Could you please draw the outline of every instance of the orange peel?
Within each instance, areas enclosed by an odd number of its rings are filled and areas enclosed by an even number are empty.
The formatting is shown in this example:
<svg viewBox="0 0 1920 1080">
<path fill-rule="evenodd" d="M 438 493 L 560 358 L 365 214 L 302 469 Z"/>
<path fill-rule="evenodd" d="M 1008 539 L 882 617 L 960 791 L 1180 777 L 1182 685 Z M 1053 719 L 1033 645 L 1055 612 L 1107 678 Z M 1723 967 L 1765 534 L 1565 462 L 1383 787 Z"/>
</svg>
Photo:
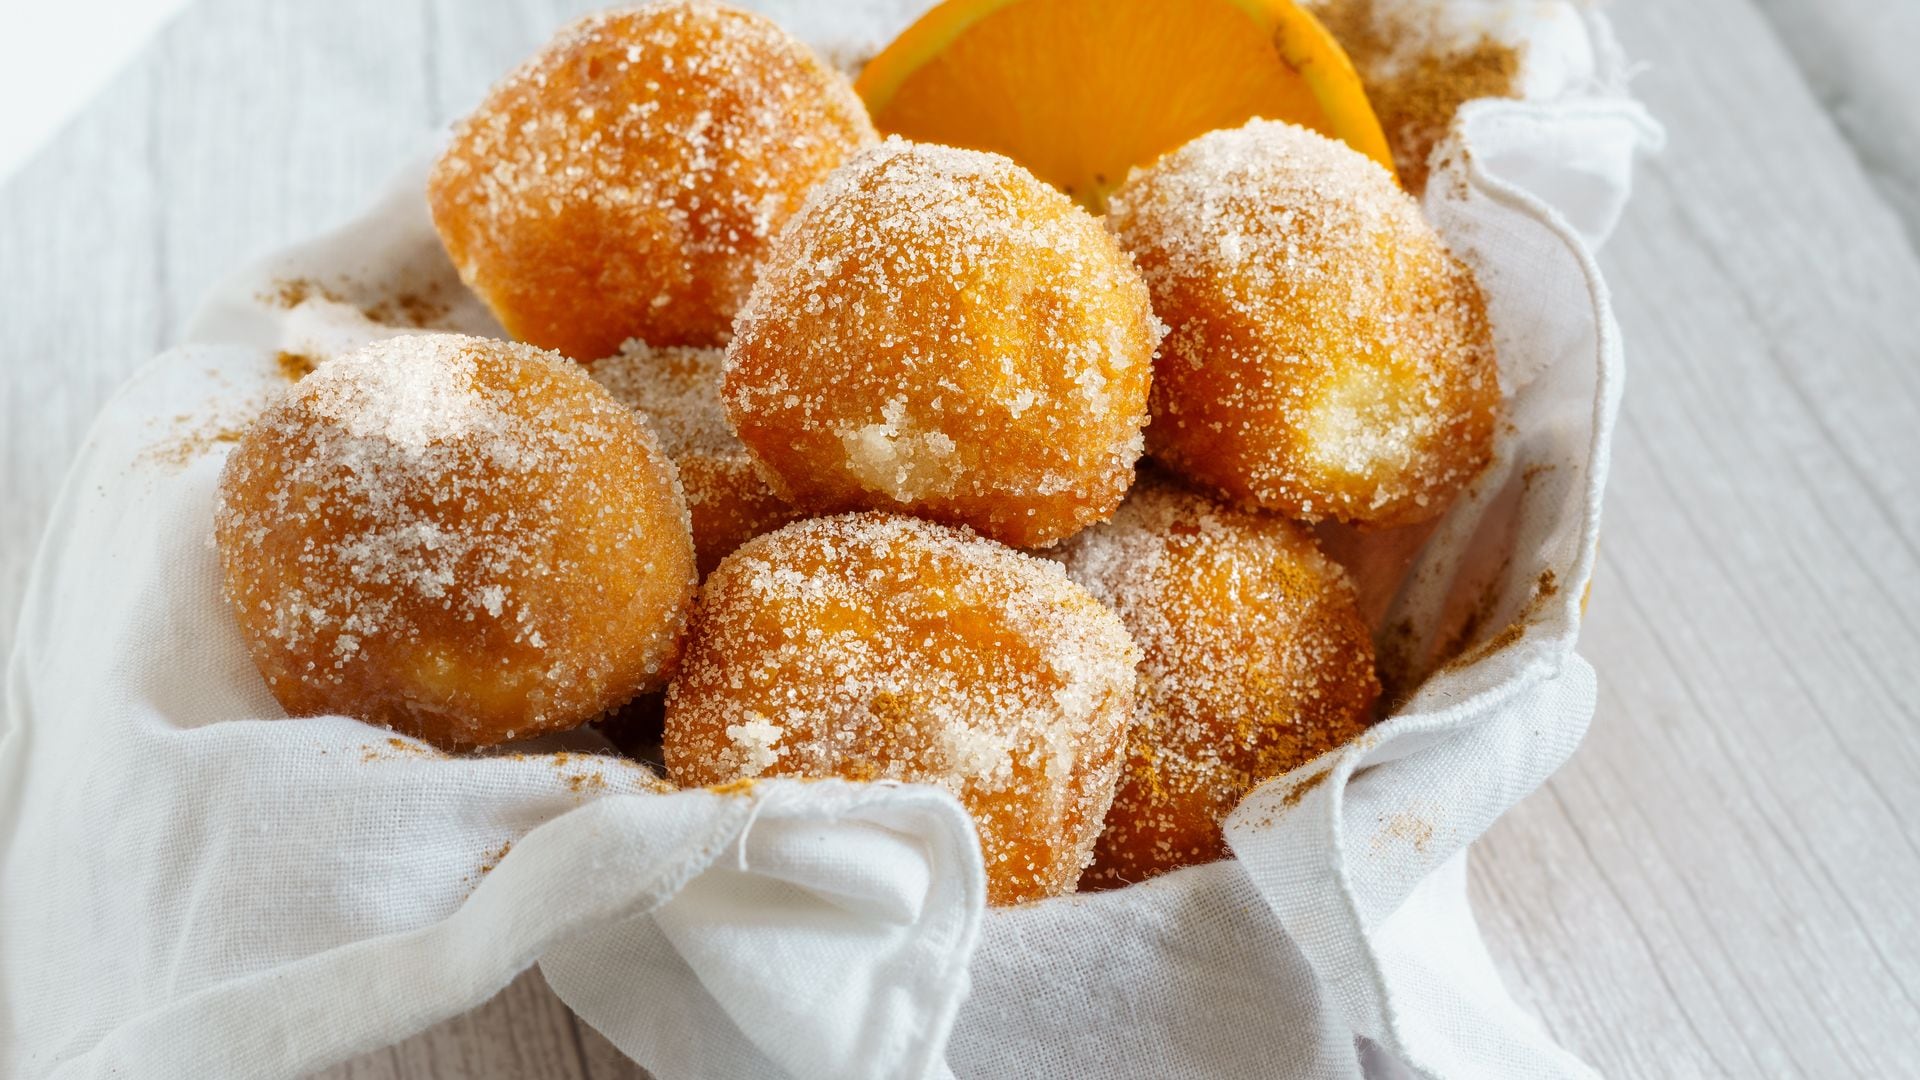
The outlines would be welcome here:
<svg viewBox="0 0 1920 1080">
<path fill-rule="evenodd" d="M 1128 173 L 1212 129 L 1236 127 L 1255 116 L 1294 122 L 1344 142 L 1393 171 L 1392 153 L 1351 61 L 1316 16 L 1289 0 L 948 0 L 928 12 L 864 67 L 855 85 L 882 133 L 1005 154 L 1097 212 Z"/>
</svg>

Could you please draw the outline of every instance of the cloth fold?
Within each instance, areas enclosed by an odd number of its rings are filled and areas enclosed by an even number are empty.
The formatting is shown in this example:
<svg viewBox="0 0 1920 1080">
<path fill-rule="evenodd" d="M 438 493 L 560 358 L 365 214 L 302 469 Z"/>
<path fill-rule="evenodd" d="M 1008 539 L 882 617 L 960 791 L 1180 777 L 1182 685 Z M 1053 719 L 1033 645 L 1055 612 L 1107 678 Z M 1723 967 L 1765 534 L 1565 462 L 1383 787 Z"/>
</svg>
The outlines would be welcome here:
<svg viewBox="0 0 1920 1080">
<path fill-rule="evenodd" d="M 1322 530 L 1367 597 L 1395 713 L 1361 739 L 1255 791 L 1226 824 L 1235 858 L 1111 892 L 988 911 L 972 823 L 948 795 L 915 786 L 780 782 L 674 793 L 588 732 L 489 757 L 454 757 L 341 717 L 285 720 L 253 669 L 220 596 L 209 518 L 218 469 L 234 436 L 302 364 L 393 332 L 394 297 L 427 298 L 436 324 L 479 334 L 499 330 L 455 278 L 431 232 L 417 167 L 359 221 L 251 267 L 210 299 L 180 347 L 149 364 L 103 410 L 66 481 L 28 584 L 0 733 L 0 1071 L 24 1077 L 296 1076 L 401 1038 L 480 1003 L 532 963 L 578 1014 L 663 1080 L 682 1077 L 1205 1076 L 1588 1077 L 1501 990 L 1464 901 L 1467 846 L 1571 755 L 1594 711 L 1594 676 L 1573 650 L 1595 546 L 1621 368 L 1617 329 L 1591 252 L 1619 217 L 1636 151 L 1657 143 L 1658 130 L 1627 97 L 1604 20 L 1583 4 L 1506 4 L 1554 11 L 1555 55 L 1593 64 L 1550 80 L 1551 100 L 1476 103 L 1464 111 L 1429 185 L 1424 209 L 1487 292 L 1510 406 L 1495 465 L 1435 528 L 1368 535 Z M 854 55 L 916 14 L 913 0 L 774 5 L 778 17 L 833 55 Z"/>
</svg>

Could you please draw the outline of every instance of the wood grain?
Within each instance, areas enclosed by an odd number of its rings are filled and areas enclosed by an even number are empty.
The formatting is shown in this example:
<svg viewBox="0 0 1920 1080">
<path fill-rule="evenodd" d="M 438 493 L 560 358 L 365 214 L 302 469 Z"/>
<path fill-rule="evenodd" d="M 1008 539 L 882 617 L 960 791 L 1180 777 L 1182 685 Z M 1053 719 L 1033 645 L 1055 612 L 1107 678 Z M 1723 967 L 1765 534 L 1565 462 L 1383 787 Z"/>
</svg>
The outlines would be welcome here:
<svg viewBox="0 0 1920 1080">
<path fill-rule="evenodd" d="M 1756 0 L 1757 6 L 1776 25 L 1782 45 L 1791 54 L 1820 103 L 1852 147 L 1864 170 L 1904 221 L 1910 241 L 1920 246 L 1920 108 L 1913 85 L 1913 58 L 1920 45 L 1920 3 L 1882 0 Z"/>
<path fill-rule="evenodd" d="M 1920 113 L 1898 107 L 1920 7 L 1863 0 L 1625 0 L 1613 10 L 1628 52 L 1650 66 L 1637 87 L 1671 130 L 1671 150 L 1645 168 L 1640 192 L 1606 258 L 1629 348 L 1629 390 L 1584 649 L 1602 675 L 1601 709 L 1582 753 L 1476 848 L 1473 899 L 1508 982 L 1559 1038 L 1611 1076 L 1920 1075 L 1920 841 L 1920 740 L 1909 678 L 1920 652 L 1920 265 L 1912 241 L 1920 232 Z M 204 0 L 188 10 L 48 149 L 0 188 L 0 477 L 0 650 L 10 646 L 21 581 L 60 475 L 98 406 L 130 370 L 167 344 L 210 284 L 246 260 L 356 213 L 402 161 L 581 4 L 389 0 L 291 6 Z M 328 1073 L 359 1079 L 472 1077 L 630 1078 L 643 1075 L 528 974 L 484 1008 Z"/>
<path fill-rule="evenodd" d="M 483 1006 L 395 1046 L 353 1060 L 322 1074 L 340 1080 L 388 1080 L 393 1077 L 444 1080 L 466 1077 L 511 1078 L 518 1080 L 597 1080 L 601 1078 L 645 1076 L 641 1073 L 616 1071 L 621 1063 L 631 1070 L 634 1066 L 572 1015 L 535 970 L 527 972 Z M 597 1040 L 591 1055 L 584 1042 L 583 1030 Z"/>
<path fill-rule="evenodd" d="M 1601 674 L 1601 705 L 1584 750 L 1541 792 L 1503 820 L 1476 851 L 1474 898 L 1509 980 L 1568 1046 L 1615 1075 L 1913 1075 L 1920 1070 L 1920 938 L 1910 897 L 1920 885 L 1920 856 L 1911 825 L 1920 779 L 1910 675 L 1920 648 L 1912 602 L 1919 597 L 1919 366 L 1911 315 L 1920 305 L 1920 261 L 1853 150 L 1818 104 L 1767 22 L 1734 0 L 1620 6 L 1616 9 L 1626 48 L 1649 67 L 1636 88 L 1670 128 L 1670 152 L 1647 165 L 1626 222 L 1604 258 L 1627 339 L 1631 367 L 1584 650 Z"/>
</svg>

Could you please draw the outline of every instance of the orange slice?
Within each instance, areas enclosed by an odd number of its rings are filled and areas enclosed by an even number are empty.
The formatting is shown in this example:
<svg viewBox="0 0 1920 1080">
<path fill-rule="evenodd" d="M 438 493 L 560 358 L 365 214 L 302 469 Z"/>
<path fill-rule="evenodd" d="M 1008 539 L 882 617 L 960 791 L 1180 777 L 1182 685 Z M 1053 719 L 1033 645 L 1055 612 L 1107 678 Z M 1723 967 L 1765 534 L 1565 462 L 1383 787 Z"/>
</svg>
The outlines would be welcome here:
<svg viewBox="0 0 1920 1080">
<path fill-rule="evenodd" d="M 1343 141 L 1392 170 L 1391 152 L 1351 62 L 1316 17 L 1288 0 L 947 0 L 922 17 L 867 66 L 855 84 L 881 131 L 919 140 L 1000 152 L 1018 161 L 1097 212 L 1133 166 L 1146 164 L 1203 133 L 1258 117 L 1292 121 Z"/>
</svg>

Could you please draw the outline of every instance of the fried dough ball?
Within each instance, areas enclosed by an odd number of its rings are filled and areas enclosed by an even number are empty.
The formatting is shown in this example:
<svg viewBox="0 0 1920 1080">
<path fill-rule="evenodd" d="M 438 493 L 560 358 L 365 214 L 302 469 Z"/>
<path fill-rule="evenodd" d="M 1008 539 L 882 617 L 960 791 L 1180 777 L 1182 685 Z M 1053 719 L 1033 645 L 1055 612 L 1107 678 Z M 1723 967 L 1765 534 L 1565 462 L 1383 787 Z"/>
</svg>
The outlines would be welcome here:
<svg viewBox="0 0 1920 1080">
<path fill-rule="evenodd" d="M 669 463 L 637 417 L 564 357 L 519 344 L 435 333 L 382 340 L 320 365 L 253 424 L 226 463 L 218 489 L 214 524 L 228 599 L 268 688 L 291 715 L 346 714 L 458 750 L 573 727 L 669 679 L 695 584 L 686 508 Z"/>
<path fill-rule="evenodd" d="M 910 143 L 896 138 L 862 154 L 819 187 L 776 245 L 738 320 L 728 353 L 724 400 L 733 426 L 789 501 L 818 513 L 860 509 L 899 510 L 955 525 L 1019 547 L 1046 546 L 1112 514 L 1129 485 L 1141 450 L 1152 355 L 1161 332 L 1138 272 L 1089 214 L 1006 158 L 987 153 Z"/>
<path fill-rule="evenodd" d="M 1011 904 L 1070 892 L 1086 863 L 1114 792 L 1131 710 L 1138 653 L 1117 619 L 1054 565 L 960 530 L 906 517 L 869 513 L 805 521 L 755 539 L 725 559 L 704 584 L 685 662 L 668 691 L 664 759 L 678 784 L 705 785 L 752 777 L 827 777 L 931 783 L 948 789 L 968 808 L 978 826 L 991 904 Z"/>
<path fill-rule="evenodd" d="M 1132 175 L 1112 200 L 1108 225 L 1137 260 L 1152 290 L 1155 308 L 1171 329 L 1156 365 L 1148 451 L 1176 472 L 1234 498 L 1310 521 L 1329 519 L 1371 526 L 1405 525 L 1436 517 L 1489 460 L 1500 395 L 1490 327 L 1480 289 L 1385 169 L 1344 145 L 1292 124 L 1255 120 L 1240 128 L 1208 133 Z"/>
<path fill-rule="evenodd" d="M 1151 475 L 1144 477 L 1113 520 L 1070 540 L 1057 555 L 1073 578 L 1114 609 L 1144 653 L 1125 770 L 1083 887 L 1112 887 L 1227 855 L 1220 822 L 1252 788 L 1346 742 L 1366 728 L 1378 692 L 1370 636 L 1345 573 L 1322 554 L 1306 528 L 1279 517 L 1237 510 Z"/>
<path fill-rule="evenodd" d="M 699 0 L 670 0 L 586 17 L 565 28 L 546 48 L 496 86 L 478 110 L 461 122 L 429 178 L 428 193 L 436 229 L 463 279 L 483 298 L 511 335 L 587 362 L 612 353 L 629 337 L 664 344 L 720 345 L 771 240 L 818 180 L 876 137 L 864 107 L 845 78 L 766 18 Z"/>
<path fill-rule="evenodd" d="M 717 349 L 686 347 L 654 348 L 638 341 L 628 341 L 617 355 L 593 363 L 590 373 L 617 398 L 647 417 L 665 452 L 675 462 L 690 511 L 699 573 L 704 578 L 721 559 L 750 539 L 798 519 L 803 515 L 775 494 L 760 475 L 749 453 L 728 425 L 720 399 L 724 351 Z"/>
</svg>

